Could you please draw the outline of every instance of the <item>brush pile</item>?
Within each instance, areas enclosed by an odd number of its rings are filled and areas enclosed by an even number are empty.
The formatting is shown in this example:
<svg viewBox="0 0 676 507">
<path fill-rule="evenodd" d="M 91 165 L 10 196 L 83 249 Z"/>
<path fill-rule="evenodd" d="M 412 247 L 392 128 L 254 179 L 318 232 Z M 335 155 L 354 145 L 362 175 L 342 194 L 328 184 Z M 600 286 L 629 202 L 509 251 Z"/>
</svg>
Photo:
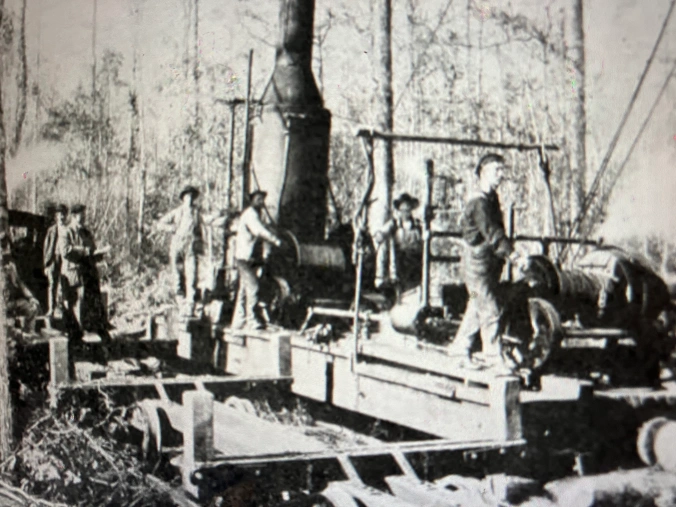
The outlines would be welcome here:
<svg viewBox="0 0 676 507">
<path fill-rule="evenodd" d="M 115 406 L 105 394 L 100 392 L 75 392 L 63 395 L 57 410 L 41 409 L 35 410 L 13 455 L 1 465 L 2 476 L 7 479 L 4 489 L 0 483 L 0 494 L 7 491 L 8 501 L 4 504 L 11 505 L 12 494 L 19 505 L 40 505 L 119 506 L 174 506 L 166 487 L 157 487 L 157 481 L 149 480 L 138 455 L 138 447 L 131 444 L 133 430 L 126 420 L 128 408 Z"/>
</svg>

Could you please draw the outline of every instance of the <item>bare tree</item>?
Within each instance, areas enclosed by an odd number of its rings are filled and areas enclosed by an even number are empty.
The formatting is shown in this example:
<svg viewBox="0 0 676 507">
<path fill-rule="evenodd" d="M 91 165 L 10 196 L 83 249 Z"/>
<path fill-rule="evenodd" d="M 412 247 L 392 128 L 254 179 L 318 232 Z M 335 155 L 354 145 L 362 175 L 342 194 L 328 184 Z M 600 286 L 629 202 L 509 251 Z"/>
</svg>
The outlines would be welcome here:
<svg viewBox="0 0 676 507">
<path fill-rule="evenodd" d="M 15 155 L 19 148 L 21 142 L 23 127 L 25 122 L 27 106 L 27 96 L 28 76 L 26 50 L 26 8 L 27 0 L 23 0 L 21 6 L 18 48 L 19 57 L 18 62 L 19 68 L 17 74 L 17 86 L 18 90 L 16 116 L 16 122 L 12 145 L 10 151 L 11 156 Z"/>
<path fill-rule="evenodd" d="M 375 127 L 380 130 L 388 132 L 393 130 L 393 81 L 391 36 L 392 26 L 392 0 L 373 0 L 374 12 L 373 51 L 372 49 L 374 78 L 376 91 L 374 95 L 374 111 Z M 375 183 L 373 196 L 376 200 L 371 208 L 370 220 L 373 226 L 378 227 L 388 219 L 391 201 L 391 189 L 394 182 L 394 167 L 392 142 L 388 141 L 379 141 L 374 147 Z"/>
<path fill-rule="evenodd" d="M 570 157 L 571 173 L 570 205 L 571 219 L 575 219 L 582 209 L 586 188 L 586 150 L 585 146 L 586 130 L 585 89 L 585 62 L 583 16 L 583 0 L 573 0 L 565 9 L 565 30 L 566 50 L 565 59 L 568 71 L 572 94 L 571 100 L 573 113 L 567 123 L 569 132 L 565 136 Z"/>
<path fill-rule="evenodd" d="M 0 268 L 0 459 L 5 460 L 8 456 L 11 448 L 12 422 L 12 406 L 9 388 L 8 353 L 8 337 L 6 317 L 5 282 L 4 270 Z M 8 198 L 6 182 L 6 169 L 5 165 L 6 145 L 2 100 L 2 73 L 0 73 L 0 232 L 8 233 Z M 2 27 L 4 11 L 4 0 L 0 0 L 0 25 Z"/>
</svg>

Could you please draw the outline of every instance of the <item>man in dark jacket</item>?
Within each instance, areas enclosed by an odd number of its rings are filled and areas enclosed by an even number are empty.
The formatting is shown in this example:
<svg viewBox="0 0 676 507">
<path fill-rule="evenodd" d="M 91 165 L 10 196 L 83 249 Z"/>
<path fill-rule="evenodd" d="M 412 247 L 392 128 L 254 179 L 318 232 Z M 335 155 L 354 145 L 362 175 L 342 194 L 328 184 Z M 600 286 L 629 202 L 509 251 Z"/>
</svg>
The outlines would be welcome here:
<svg viewBox="0 0 676 507">
<path fill-rule="evenodd" d="M 469 359 L 472 346 L 477 334 L 480 333 L 484 358 L 490 364 L 501 365 L 500 320 L 502 312 L 497 296 L 497 289 L 506 259 L 516 262 L 517 257 L 510 240 L 506 235 L 499 200 L 496 191 L 503 178 L 504 160 L 500 155 L 488 154 L 481 158 L 475 170 L 479 183 L 480 193 L 467 204 L 462 217 L 462 231 L 465 248 L 463 258 L 464 276 L 469 298 L 462 322 L 449 349 L 453 353 Z"/>
<path fill-rule="evenodd" d="M 71 207 L 71 222 L 64 235 L 59 238 L 60 252 L 63 259 L 62 280 L 67 308 L 70 318 L 75 320 L 72 324 L 71 334 L 76 339 L 81 338 L 84 330 L 93 331 L 100 335 L 104 342 L 110 341 L 109 329 L 113 328 L 108 323 L 100 288 L 99 276 L 96 264 L 96 258 L 97 252 L 93 234 L 84 225 L 86 206 L 79 204 Z"/>
<path fill-rule="evenodd" d="M 44 272 L 48 280 L 48 308 L 47 317 L 54 317 L 57 309 L 62 302 L 61 284 L 60 283 L 62 260 L 58 246 L 59 236 L 65 234 L 66 224 L 67 206 L 60 204 L 53 209 L 54 222 L 47 231 L 43 247 L 43 260 Z"/>
</svg>

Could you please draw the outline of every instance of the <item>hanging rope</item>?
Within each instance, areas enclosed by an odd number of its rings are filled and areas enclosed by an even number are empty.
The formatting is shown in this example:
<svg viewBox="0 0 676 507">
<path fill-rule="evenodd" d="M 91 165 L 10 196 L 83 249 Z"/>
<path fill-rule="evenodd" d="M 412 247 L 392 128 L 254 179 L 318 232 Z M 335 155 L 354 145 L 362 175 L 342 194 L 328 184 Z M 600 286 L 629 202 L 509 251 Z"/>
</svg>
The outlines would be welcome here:
<svg viewBox="0 0 676 507">
<path fill-rule="evenodd" d="M 676 0 L 672 0 L 670 6 L 648 60 L 630 100 L 630 101 L 616 132 L 598 170 L 592 185 L 583 202 L 582 208 L 579 214 L 576 218 L 571 229 L 569 237 L 573 237 L 577 234 L 582 223 L 595 197 L 604 174 L 607 169 L 609 160 L 612 156 L 629 116 L 632 111 L 640 91 L 657 52 L 676 4 Z M 564 259 L 567 252 L 566 246 L 562 253 L 562 260 Z"/>
<path fill-rule="evenodd" d="M 661 99 L 666 91 L 671 80 L 676 74 L 676 63 L 675 63 L 663 84 L 645 119 L 642 124 L 637 135 L 631 145 L 617 172 L 605 194 L 607 197 L 611 194 L 632 155 L 653 115 Z M 586 234 L 582 237 L 586 240 L 589 234 Z M 572 258 L 575 259 L 578 253 L 577 251 Z"/>
</svg>

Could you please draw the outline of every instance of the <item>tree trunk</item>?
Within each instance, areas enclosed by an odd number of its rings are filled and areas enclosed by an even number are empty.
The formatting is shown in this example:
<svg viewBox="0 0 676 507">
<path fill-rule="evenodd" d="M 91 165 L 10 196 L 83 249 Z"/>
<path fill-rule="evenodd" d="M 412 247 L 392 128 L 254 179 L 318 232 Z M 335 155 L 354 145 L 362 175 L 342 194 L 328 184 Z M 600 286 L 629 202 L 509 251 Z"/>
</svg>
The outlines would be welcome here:
<svg viewBox="0 0 676 507">
<path fill-rule="evenodd" d="M 200 110 L 200 102 L 199 98 L 200 92 L 199 86 L 200 72 L 200 49 L 201 43 L 199 35 L 199 0 L 194 0 L 194 22 L 193 26 L 194 48 L 193 73 L 195 109 L 194 124 L 199 130 Z"/>
<path fill-rule="evenodd" d="M 10 152 L 13 157 L 16 154 L 20 146 L 23 128 L 25 122 L 27 106 L 27 90 L 28 82 L 27 71 L 26 40 L 26 8 L 27 0 L 23 0 L 21 5 L 20 28 L 18 51 L 19 55 L 18 62 L 19 68 L 17 74 L 17 85 L 18 91 L 17 98 L 16 123 L 12 146 Z"/>
<path fill-rule="evenodd" d="M 565 58 L 568 81 L 567 86 L 570 90 L 569 101 L 571 113 L 567 126 L 566 138 L 569 151 L 571 173 L 570 206 L 570 215 L 573 222 L 578 215 L 582 208 L 586 189 L 586 143 L 585 76 L 585 58 L 583 16 L 583 0 L 573 0 L 565 7 Z"/>
<path fill-rule="evenodd" d="M 391 44 L 392 6 L 391 0 L 373 0 L 374 4 L 373 57 L 373 64 L 375 84 L 374 107 L 375 128 L 380 131 L 391 132 L 393 128 L 392 50 Z M 369 217 L 370 229 L 375 230 L 380 227 L 389 219 L 394 177 L 393 147 L 391 141 L 377 140 L 374 146 L 375 186 L 373 190 L 374 204 L 370 206 Z"/>
<path fill-rule="evenodd" d="M 6 302 L 4 298 L 5 279 L 4 270 L 0 268 L 0 460 L 4 460 L 9 456 L 12 439 L 12 406 L 9 388 L 8 353 L 8 338 L 6 316 Z M 0 72 L 0 232 L 8 233 L 8 214 L 5 158 L 6 150 L 6 145 L 2 101 L 2 76 Z M 0 0 L 0 26 L 2 26 L 4 4 L 4 0 Z"/>
</svg>

